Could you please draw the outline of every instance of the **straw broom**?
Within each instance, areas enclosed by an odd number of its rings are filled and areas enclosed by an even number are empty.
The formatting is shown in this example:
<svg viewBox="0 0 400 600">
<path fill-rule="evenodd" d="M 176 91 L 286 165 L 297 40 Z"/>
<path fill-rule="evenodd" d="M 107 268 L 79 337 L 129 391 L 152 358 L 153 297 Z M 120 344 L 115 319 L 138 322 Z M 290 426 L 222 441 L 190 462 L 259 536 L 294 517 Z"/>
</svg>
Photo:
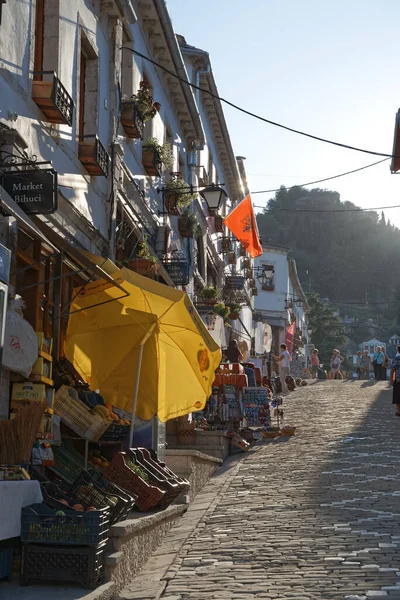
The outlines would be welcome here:
<svg viewBox="0 0 400 600">
<path fill-rule="evenodd" d="M 38 434 L 43 413 L 48 406 L 45 401 L 40 403 L 36 402 L 31 402 L 29 406 L 21 409 L 13 420 L 5 421 L 0 421 L 0 464 L 11 465 L 16 465 L 30 462 L 32 449 Z"/>
</svg>

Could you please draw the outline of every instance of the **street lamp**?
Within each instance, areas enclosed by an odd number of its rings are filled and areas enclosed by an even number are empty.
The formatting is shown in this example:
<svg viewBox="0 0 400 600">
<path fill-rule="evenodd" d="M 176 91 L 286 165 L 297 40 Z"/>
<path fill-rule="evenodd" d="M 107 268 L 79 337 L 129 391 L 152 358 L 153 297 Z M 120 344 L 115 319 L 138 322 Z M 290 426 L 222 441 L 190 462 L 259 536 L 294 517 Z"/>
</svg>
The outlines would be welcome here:
<svg viewBox="0 0 400 600">
<path fill-rule="evenodd" d="M 263 267 L 256 267 L 256 278 L 261 286 L 268 288 L 272 288 L 273 284 L 274 268 L 273 266 L 265 266 Z"/>
<path fill-rule="evenodd" d="M 215 214 L 218 210 L 223 199 L 227 197 L 227 193 L 219 186 L 212 183 L 199 192 L 201 196 L 207 204 L 210 214 Z"/>
</svg>

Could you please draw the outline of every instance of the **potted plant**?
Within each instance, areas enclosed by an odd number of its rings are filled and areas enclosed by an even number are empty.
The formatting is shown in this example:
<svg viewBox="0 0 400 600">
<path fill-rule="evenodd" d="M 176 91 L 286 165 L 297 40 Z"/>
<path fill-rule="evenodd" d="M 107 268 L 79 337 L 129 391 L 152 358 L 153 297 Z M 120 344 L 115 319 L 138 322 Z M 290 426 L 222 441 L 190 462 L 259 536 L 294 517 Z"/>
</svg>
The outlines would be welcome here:
<svg viewBox="0 0 400 600">
<path fill-rule="evenodd" d="M 142 241 L 139 242 L 136 249 L 137 258 L 128 260 L 128 268 L 140 274 L 154 278 L 154 277 L 158 270 L 158 261 L 157 257 L 154 253 L 149 245 L 147 236 L 144 234 Z"/>
<path fill-rule="evenodd" d="M 246 269 L 244 274 L 245 278 L 251 281 L 253 278 L 253 272 L 251 268 L 250 269 Z"/>
<path fill-rule="evenodd" d="M 200 303 L 203 304 L 209 304 L 213 305 L 217 304 L 217 301 L 218 291 L 215 287 L 210 285 L 205 285 L 207 286 L 204 286 L 200 293 Z"/>
<path fill-rule="evenodd" d="M 228 264 L 236 264 L 236 253 L 233 251 L 228 253 Z"/>
<path fill-rule="evenodd" d="M 149 120 L 153 119 L 159 111 L 161 106 L 158 102 L 154 102 L 153 98 L 150 94 L 150 87 L 147 82 L 141 80 L 138 92 L 129 98 L 123 98 L 121 101 L 121 122 L 128 137 L 132 139 L 143 138 L 144 124 Z"/>
<path fill-rule="evenodd" d="M 246 252 L 247 252 L 245 247 L 241 244 L 239 248 L 239 255 L 242 257 L 246 257 Z"/>
<path fill-rule="evenodd" d="M 148 175 L 153 176 L 161 176 L 162 169 L 168 169 L 172 168 L 174 161 L 171 144 L 167 142 L 160 144 L 156 138 L 148 138 L 142 148 L 142 162 Z"/>
<path fill-rule="evenodd" d="M 228 316 L 230 312 L 230 310 L 228 306 L 226 306 L 224 302 L 220 302 L 216 304 L 215 304 L 213 308 L 213 310 L 215 314 L 220 316 L 225 320 Z"/>
<path fill-rule="evenodd" d="M 244 258 L 242 262 L 242 268 L 246 269 L 251 268 L 251 260 L 248 256 L 247 258 Z"/>
<path fill-rule="evenodd" d="M 236 320 L 239 318 L 240 314 L 241 306 L 239 303 L 233 302 L 227 305 L 230 311 L 229 315 L 229 319 L 232 320 Z"/>
<path fill-rule="evenodd" d="M 182 178 L 179 174 L 175 174 L 172 179 L 165 184 L 164 189 L 164 207 L 167 212 L 172 215 L 179 215 L 182 208 L 189 206 L 192 201 L 196 199 L 196 194 L 192 193 L 190 187 Z"/>
<path fill-rule="evenodd" d="M 197 218 L 188 208 L 183 211 L 182 215 L 178 218 L 178 229 L 180 233 L 183 238 L 193 238 L 197 223 Z"/>
</svg>

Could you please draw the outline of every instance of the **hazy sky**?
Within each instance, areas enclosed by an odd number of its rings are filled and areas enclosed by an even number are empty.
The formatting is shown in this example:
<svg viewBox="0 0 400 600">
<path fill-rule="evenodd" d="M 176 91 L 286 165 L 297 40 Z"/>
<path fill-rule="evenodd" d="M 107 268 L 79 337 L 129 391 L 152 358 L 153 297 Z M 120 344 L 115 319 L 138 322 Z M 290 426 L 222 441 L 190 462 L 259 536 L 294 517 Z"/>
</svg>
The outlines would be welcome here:
<svg viewBox="0 0 400 600">
<path fill-rule="evenodd" d="M 392 152 L 395 113 L 400 106 L 400 73 L 398 43 L 400 0 L 202 0 L 201 0 L 168 0 L 167 4 L 177 33 L 183 34 L 188 43 L 208 51 L 220 95 L 264 117 L 312 134 L 362 148 L 387 153 Z M 375 162 L 379 157 L 343 149 L 299 136 L 261 122 L 224 106 L 235 154 L 245 156 L 251 191 L 288 186 L 330 176 Z M 400 176 L 390 175 L 389 161 L 363 171 L 319 186 L 339 191 L 341 198 L 363 207 L 375 207 L 400 204 Z M 386 216 L 400 228 L 400 208 L 386 211 Z M 254 204 L 263 205 L 272 194 L 258 194 L 252 196 Z"/>
</svg>

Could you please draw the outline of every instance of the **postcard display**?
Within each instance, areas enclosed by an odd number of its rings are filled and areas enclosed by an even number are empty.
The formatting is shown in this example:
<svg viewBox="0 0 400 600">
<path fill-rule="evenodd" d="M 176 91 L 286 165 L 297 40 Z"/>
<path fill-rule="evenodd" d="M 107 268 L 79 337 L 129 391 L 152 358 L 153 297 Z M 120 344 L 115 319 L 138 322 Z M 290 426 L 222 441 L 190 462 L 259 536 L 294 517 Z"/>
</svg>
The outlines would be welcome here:
<svg viewBox="0 0 400 600">
<path fill-rule="evenodd" d="M 242 391 L 242 400 L 243 414 L 247 427 L 271 427 L 271 420 L 269 404 L 269 392 L 267 388 L 263 387 L 244 387 Z"/>
<path fill-rule="evenodd" d="M 217 417 L 220 422 L 223 423 L 230 424 L 232 429 L 235 423 L 242 427 L 242 416 L 240 391 L 233 385 L 224 385 L 219 388 L 218 393 L 214 393 L 210 398 L 207 404 L 204 416 L 208 419 L 212 421 Z"/>
</svg>

